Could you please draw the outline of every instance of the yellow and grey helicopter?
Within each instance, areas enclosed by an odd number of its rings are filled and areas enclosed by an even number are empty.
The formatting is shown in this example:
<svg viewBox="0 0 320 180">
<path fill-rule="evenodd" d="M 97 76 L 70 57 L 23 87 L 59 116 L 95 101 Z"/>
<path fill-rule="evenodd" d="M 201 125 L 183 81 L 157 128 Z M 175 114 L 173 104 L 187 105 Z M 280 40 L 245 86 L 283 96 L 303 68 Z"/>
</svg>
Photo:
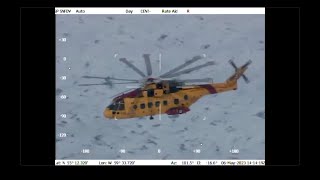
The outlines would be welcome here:
<svg viewBox="0 0 320 180">
<path fill-rule="evenodd" d="M 248 83 L 248 79 L 244 74 L 248 67 L 253 62 L 250 60 L 240 67 L 238 68 L 232 60 L 228 60 L 235 70 L 233 74 L 223 82 L 217 83 L 212 83 L 212 78 L 192 79 L 174 79 L 174 78 L 215 64 L 215 61 L 210 61 L 192 68 L 181 70 L 201 59 L 202 59 L 202 56 L 196 56 L 175 68 L 157 77 L 153 77 L 149 53 L 143 55 L 146 67 L 146 74 L 125 58 L 118 59 L 143 78 L 141 79 L 127 79 L 108 77 L 87 76 L 83 76 L 83 78 L 93 78 L 106 80 L 105 82 L 97 84 L 79 84 L 82 86 L 120 84 L 137 84 L 141 86 L 121 93 L 115 96 L 109 106 L 107 106 L 103 112 L 104 116 L 108 119 L 127 119 L 148 116 L 152 119 L 154 115 L 161 114 L 176 115 L 186 113 L 190 110 L 190 106 L 203 96 L 235 90 L 238 88 L 237 81 L 241 77 Z M 117 83 L 112 81 L 123 81 Z M 199 83 L 206 83 L 204 84 L 197 84 Z"/>
</svg>

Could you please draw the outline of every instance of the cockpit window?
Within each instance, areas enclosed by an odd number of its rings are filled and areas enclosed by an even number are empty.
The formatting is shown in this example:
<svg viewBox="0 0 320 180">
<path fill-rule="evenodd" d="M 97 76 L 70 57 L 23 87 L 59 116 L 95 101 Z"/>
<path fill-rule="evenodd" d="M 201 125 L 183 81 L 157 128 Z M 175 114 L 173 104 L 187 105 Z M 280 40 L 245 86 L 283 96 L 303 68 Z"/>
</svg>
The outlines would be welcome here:
<svg viewBox="0 0 320 180">
<path fill-rule="evenodd" d="M 123 102 L 119 101 L 120 102 L 115 102 L 109 105 L 108 108 L 111 110 L 116 110 L 114 111 L 120 110 L 124 110 L 125 109 L 124 104 Z"/>
<path fill-rule="evenodd" d="M 114 110 L 115 106 L 114 104 L 110 104 L 107 108 L 111 109 L 109 110 Z"/>
</svg>

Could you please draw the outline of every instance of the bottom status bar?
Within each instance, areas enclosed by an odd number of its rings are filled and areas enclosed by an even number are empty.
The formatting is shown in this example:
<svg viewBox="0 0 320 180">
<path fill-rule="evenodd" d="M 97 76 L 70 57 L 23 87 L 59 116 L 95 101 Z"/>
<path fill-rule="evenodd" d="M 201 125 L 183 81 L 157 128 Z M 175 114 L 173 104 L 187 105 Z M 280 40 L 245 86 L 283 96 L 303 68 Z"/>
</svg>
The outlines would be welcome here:
<svg viewBox="0 0 320 180">
<path fill-rule="evenodd" d="M 56 160 L 55 163 L 56 166 L 88 166 L 92 165 L 97 166 L 133 166 L 154 165 L 175 166 L 175 165 L 182 166 L 188 165 L 195 166 L 202 166 L 200 165 L 207 166 L 264 166 L 265 164 L 265 160 Z"/>
</svg>

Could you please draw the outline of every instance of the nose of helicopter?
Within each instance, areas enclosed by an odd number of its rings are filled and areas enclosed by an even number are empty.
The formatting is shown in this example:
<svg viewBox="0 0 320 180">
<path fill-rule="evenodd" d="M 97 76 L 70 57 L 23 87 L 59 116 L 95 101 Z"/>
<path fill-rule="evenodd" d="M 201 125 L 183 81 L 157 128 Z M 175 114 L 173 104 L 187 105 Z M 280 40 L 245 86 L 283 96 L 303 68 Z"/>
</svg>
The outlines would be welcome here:
<svg viewBox="0 0 320 180">
<path fill-rule="evenodd" d="M 104 111 L 104 113 L 103 113 L 105 118 L 107 118 L 109 120 L 113 118 L 112 115 L 112 111 L 108 108 L 107 107 Z"/>
</svg>

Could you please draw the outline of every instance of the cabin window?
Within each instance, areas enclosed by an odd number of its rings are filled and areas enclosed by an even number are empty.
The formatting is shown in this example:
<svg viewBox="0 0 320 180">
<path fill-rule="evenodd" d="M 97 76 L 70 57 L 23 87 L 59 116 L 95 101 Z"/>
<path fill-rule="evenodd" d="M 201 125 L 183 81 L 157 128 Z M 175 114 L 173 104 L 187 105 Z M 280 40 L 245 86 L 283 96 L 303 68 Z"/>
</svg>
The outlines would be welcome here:
<svg viewBox="0 0 320 180">
<path fill-rule="evenodd" d="M 188 95 L 184 95 L 184 100 L 188 100 Z"/>
<path fill-rule="evenodd" d="M 154 95 L 154 89 L 150 89 L 148 90 L 147 91 L 147 96 L 149 97 L 153 97 Z"/>
<path fill-rule="evenodd" d="M 164 104 L 165 106 L 168 104 L 167 100 L 164 100 L 163 102 L 163 106 Z"/>
<path fill-rule="evenodd" d="M 150 102 L 148 104 L 148 108 L 152 108 L 153 104 L 154 103 Z"/>
<path fill-rule="evenodd" d="M 137 105 L 134 105 L 133 108 L 136 109 L 137 109 Z"/>
<path fill-rule="evenodd" d="M 160 105 L 160 101 L 156 101 L 155 104 L 156 107 L 159 107 Z"/>
<path fill-rule="evenodd" d="M 145 104 L 143 103 L 144 104 L 140 104 L 140 108 L 143 109 L 145 109 Z"/>
<path fill-rule="evenodd" d="M 174 99 L 174 104 L 179 104 L 179 99 Z"/>
<path fill-rule="evenodd" d="M 115 114 L 117 112 L 113 111 L 112 114 Z"/>
<path fill-rule="evenodd" d="M 119 114 L 119 112 L 116 113 Z"/>
</svg>

